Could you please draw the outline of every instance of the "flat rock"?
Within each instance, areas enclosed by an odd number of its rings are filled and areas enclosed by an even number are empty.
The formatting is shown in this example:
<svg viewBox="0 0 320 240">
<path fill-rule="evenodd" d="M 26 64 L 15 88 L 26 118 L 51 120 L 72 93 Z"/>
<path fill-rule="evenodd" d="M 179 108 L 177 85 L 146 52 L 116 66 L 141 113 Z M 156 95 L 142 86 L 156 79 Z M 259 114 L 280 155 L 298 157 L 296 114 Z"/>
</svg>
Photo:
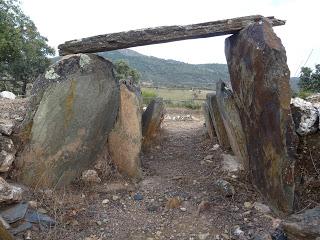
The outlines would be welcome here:
<svg viewBox="0 0 320 240">
<path fill-rule="evenodd" d="M 27 203 L 24 202 L 16 204 L 7 206 L 7 207 L 0 209 L 0 214 L 3 218 L 6 221 L 10 224 L 18 221 L 19 220 L 23 219 L 25 215 L 28 208 L 28 203 Z"/>
<path fill-rule="evenodd" d="M 210 115 L 212 119 L 213 124 L 218 140 L 219 143 L 223 149 L 227 149 L 230 148 L 230 145 L 227 133 L 224 125 L 223 120 L 220 113 L 217 101 L 217 98 L 215 93 L 209 93 L 208 95 L 207 93 L 206 99 L 209 109 Z"/>
<path fill-rule="evenodd" d="M 35 81 L 31 94 L 30 103 L 26 117 L 17 136 L 23 146 L 17 161 L 18 179 L 27 185 L 41 187 L 61 187 L 67 185 L 77 177 L 80 177 L 83 171 L 92 167 L 106 146 L 107 137 L 114 125 L 118 111 L 119 103 L 119 85 L 114 76 L 112 63 L 96 55 L 90 54 L 78 54 L 64 57 L 53 65 Z"/>
<path fill-rule="evenodd" d="M 247 150 L 247 146 L 244 132 L 242 127 L 238 108 L 235 102 L 232 90 L 222 81 L 218 81 L 216 85 L 216 93 L 217 101 L 219 109 L 228 137 L 231 148 L 233 152 L 237 157 L 237 158 L 243 166 L 243 167 L 247 172 L 249 169 L 249 162 Z"/>
<path fill-rule="evenodd" d="M 26 214 L 25 217 L 25 221 L 32 223 L 39 224 L 45 227 L 49 227 L 48 228 L 55 226 L 56 222 L 55 220 L 48 216 L 48 215 L 37 212 L 36 210 L 28 209 Z"/>
<path fill-rule="evenodd" d="M 313 104 L 300 98 L 295 98 L 291 99 L 291 107 L 292 115 L 295 125 L 295 129 L 297 133 L 301 136 L 312 134 L 318 131 L 319 117 L 319 113 L 317 108 L 313 106 Z"/>
<path fill-rule="evenodd" d="M 290 73 L 287 64 L 286 52 L 280 40 L 273 31 L 272 26 L 267 18 L 248 26 L 236 34 L 226 39 L 225 44 L 225 50 L 235 102 L 238 108 L 242 126 L 245 134 L 250 169 L 249 173 L 253 183 L 277 214 L 287 213 L 293 211 L 294 191 L 294 164 L 296 152 L 297 140 L 294 129 L 290 106 L 291 94 L 289 82 Z"/>
<path fill-rule="evenodd" d="M 302 213 L 289 216 L 286 220 L 282 221 L 281 226 L 290 239 L 295 240 L 319 240 L 316 238 L 320 238 L 320 207 L 315 207 L 317 208 L 309 209 L 307 210 Z"/>
<path fill-rule="evenodd" d="M 109 134 L 108 147 L 111 158 L 113 162 L 119 171 L 121 173 L 132 178 L 138 178 L 141 176 L 140 157 L 142 142 L 142 125 L 141 121 L 142 115 L 142 101 L 140 92 L 138 88 L 126 82 L 122 82 L 120 85 L 120 105 L 117 120 L 113 129 Z"/>
</svg>

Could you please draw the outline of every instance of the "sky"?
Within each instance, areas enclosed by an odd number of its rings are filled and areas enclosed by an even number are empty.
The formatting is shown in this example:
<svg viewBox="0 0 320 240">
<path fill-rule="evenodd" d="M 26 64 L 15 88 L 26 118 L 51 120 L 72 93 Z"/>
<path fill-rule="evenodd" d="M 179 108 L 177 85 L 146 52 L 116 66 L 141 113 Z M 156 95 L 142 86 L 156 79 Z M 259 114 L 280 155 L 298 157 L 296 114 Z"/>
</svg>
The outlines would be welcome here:
<svg viewBox="0 0 320 240">
<path fill-rule="evenodd" d="M 157 0 L 66 0 L 20 0 L 24 12 L 33 20 L 41 34 L 49 39 L 49 44 L 57 50 L 57 46 L 65 41 L 102 34 L 151 27 L 170 25 L 181 25 L 212 21 L 243 16 L 259 14 L 266 16 L 274 16 L 280 19 L 287 20 L 286 25 L 274 28 L 276 34 L 280 37 L 287 52 L 288 63 L 292 76 L 298 75 L 301 66 L 314 67 L 315 63 L 320 63 L 320 38 L 318 10 L 320 6 L 320 0 Z M 183 41 L 131 48 L 143 54 L 168 59 L 172 59 L 189 63 L 226 63 L 224 52 L 224 41 L 227 36 Z"/>
</svg>

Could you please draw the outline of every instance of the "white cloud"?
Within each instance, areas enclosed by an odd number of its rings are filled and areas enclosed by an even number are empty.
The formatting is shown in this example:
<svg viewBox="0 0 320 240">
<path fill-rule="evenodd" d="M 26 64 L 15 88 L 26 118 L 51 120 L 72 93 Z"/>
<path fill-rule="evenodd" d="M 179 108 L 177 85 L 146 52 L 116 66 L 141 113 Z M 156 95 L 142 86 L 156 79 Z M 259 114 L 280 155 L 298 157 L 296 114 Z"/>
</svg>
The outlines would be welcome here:
<svg viewBox="0 0 320 240">
<path fill-rule="evenodd" d="M 41 33 L 49 39 L 49 44 L 55 47 L 65 41 L 94 35 L 148 27 L 164 25 L 187 24 L 209 21 L 255 14 L 261 14 L 267 16 L 273 15 L 281 19 L 287 19 L 287 25 L 275 28 L 276 32 L 282 40 L 287 50 L 289 66 L 293 75 L 300 63 L 305 61 L 311 50 L 320 48 L 317 16 L 319 7 L 318 0 L 239 0 L 163 0 L 159 1 L 141 0 L 134 1 L 130 0 L 93 0 L 89 1 L 71 0 L 57 0 L 53 1 L 37 0 L 22 0 L 23 9 L 35 23 Z M 225 62 L 224 49 L 224 37 L 183 41 L 135 48 L 138 52 L 163 58 L 169 58 L 192 63 Z M 320 51 L 314 50 L 314 60 L 309 60 L 308 65 L 313 61 L 319 61 Z"/>
</svg>

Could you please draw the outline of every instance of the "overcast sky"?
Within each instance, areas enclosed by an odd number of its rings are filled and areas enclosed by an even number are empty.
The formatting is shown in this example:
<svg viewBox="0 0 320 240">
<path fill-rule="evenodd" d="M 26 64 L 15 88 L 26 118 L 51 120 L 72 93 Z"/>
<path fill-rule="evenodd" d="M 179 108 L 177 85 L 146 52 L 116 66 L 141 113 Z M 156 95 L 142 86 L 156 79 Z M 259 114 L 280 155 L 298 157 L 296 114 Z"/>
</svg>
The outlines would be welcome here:
<svg viewBox="0 0 320 240">
<path fill-rule="evenodd" d="M 256 14 L 267 16 L 274 16 L 288 21 L 285 26 L 275 27 L 275 31 L 282 41 L 287 51 L 288 63 L 292 77 L 300 66 L 304 64 L 313 48 L 314 49 L 307 63 L 308 66 L 313 67 L 315 63 L 320 63 L 320 46 L 319 15 L 320 0 L 314 0 L 157 0 L 77 0 L 21 0 L 23 10 L 35 23 L 40 33 L 49 39 L 49 44 L 57 49 L 57 45 L 66 41 L 95 35 L 149 27 L 153 27 L 165 25 L 181 25 L 211 21 Z M 192 40 L 132 48 L 132 49 L 144 54 L 167 59 L 172 59 L 192 63 L 225 63 L 224 46 L 224 40 L 226 36 Z"/>
</svg>

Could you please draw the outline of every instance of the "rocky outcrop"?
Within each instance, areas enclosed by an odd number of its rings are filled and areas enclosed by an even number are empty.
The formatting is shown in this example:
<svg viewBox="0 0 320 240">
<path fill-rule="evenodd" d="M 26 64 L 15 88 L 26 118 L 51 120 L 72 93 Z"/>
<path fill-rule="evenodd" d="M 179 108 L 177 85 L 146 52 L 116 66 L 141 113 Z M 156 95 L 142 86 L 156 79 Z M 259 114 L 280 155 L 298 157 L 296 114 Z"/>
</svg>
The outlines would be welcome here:
<svg viewBox="0 0 320 240">
<path fill-rule="evenodd" d="M 91 54 L 79 54 L 66 56 L 49 68 L 43 75 L 39 76 L 33 86 L 29 109 L 26 117 L 17 136 L 19 140 L 24 146 L 17 159 L 18 179 L 29 186 L 52 187 L 60 187 L 68 184 L 77 177 L 81 176 L 82 171 L 88 169 L 96 160 L 106 142 L 109 133 L 114 125 L 119 105 L 119 86 L 114 76 L 112 63 L 98 56 Z"/>
<path fill-rule="evenodd" d="M 120 86 L 120 104 L 118 117 L 114 127 L 109 136 L 108 145 L 110 155 L 113 162 L 117 168 L 121 173 L 133 178 L 140 177 L 140 154 L 142 142 L 142 129 L 141 125 L 142 111 L 142 104 L 140 91 L 135 86 L 127 84 L 124 81 Z"/>
<path fill-rule="evenodd" d="M 247 172 L 249 169 L 249 163 L 247 150 L 247 146 L 245 136 L 242 127 L 238 109 L 235 102 L 233 95 L 232 90 L 228 88 L 224 82 L 218 81 L 216 87 L 216 95 L 218 106 L 225 128 L 233 153 L 237 156 L 244 168 Z"/>
<path fill-rule="evenodd" d="M 234 94 L 235 101 L 239 110 L 239 114 L 247 142 L 247 149 L 249 158 L 250 172 L 251 177 L 254 184 L 275 211 L 279 213 L 286 213 L 291 212 L 293 208 L 294 192 L 294 163 L 296 151 L 296 137 L 293 124 L 290 107 L 291 93 L 289 83 L 290 72 L 287 66 L 285 50 L 280 40 L 273 31 L 272 26 L 266 18 L 259 22 L 251 25 L 245 28 L 238 33 L 226 39 L 225 45 L 225 49 L 232 87 Z"/>
<path fill-rule="evenodd" d="M 151 142 L 157 135 L 160 129 L 162 121 L 163 121 L 165 112 L 165 108 L 163 100 L 160 98 L 158 98 L 151 101 L 147 108 L 142 115 L 142 129 L 143 141 L 143 145 L 149 145 Z"/>
<path fill-rule="evenodd" d="M 296 131 L 300 136 L 303 136 L 314 133 L 318 131 L 319 123 L 319 113 L 317 108 L 310 102 L 304 100 L 300 98 L 293 98 L 291 101 L 291 109 Z"/>
<path fill-rule="evenodd" d="M 6 172 L 10 169 L 13 162 L 15 158 L 16 149 L 15 148 L 12 140 L 8 137 L 4 136 L 0 136 L 0 172 Z"/>
<path fill-rule="evenodd" d="M 212 118 L 213 125 L 218 139 L 219 144 L 223 147 L 222 148 L 226 149 L 230 148 L 230 145 L 228 137 L 219 109 L 217 101 L 217 98 L 215 93 L 211 93 L 206 96 L 210 114 Z"/>
<path fill-rule="evenodd" d="M 305 212 L 298 214 L 291 215 L 290 217 L 281 223 L 281 226 L 288 236 L 288 239 L 293 240 L 318 240 L 320 237 L 320 207 L 315 207 L 317 208 L 306 210 Z"/>
<path fill-rule="evenodd" d="M 211 140 L 213 140 L 216 135 L 215 132 L 212 120 L 212 117 L 211 117 L 208 105 L 207 101 L 206 103 L 205 101 L 202 105 L 202 109 L 205 119 L 205 123 L 206 129 Z"/>
</svg>

